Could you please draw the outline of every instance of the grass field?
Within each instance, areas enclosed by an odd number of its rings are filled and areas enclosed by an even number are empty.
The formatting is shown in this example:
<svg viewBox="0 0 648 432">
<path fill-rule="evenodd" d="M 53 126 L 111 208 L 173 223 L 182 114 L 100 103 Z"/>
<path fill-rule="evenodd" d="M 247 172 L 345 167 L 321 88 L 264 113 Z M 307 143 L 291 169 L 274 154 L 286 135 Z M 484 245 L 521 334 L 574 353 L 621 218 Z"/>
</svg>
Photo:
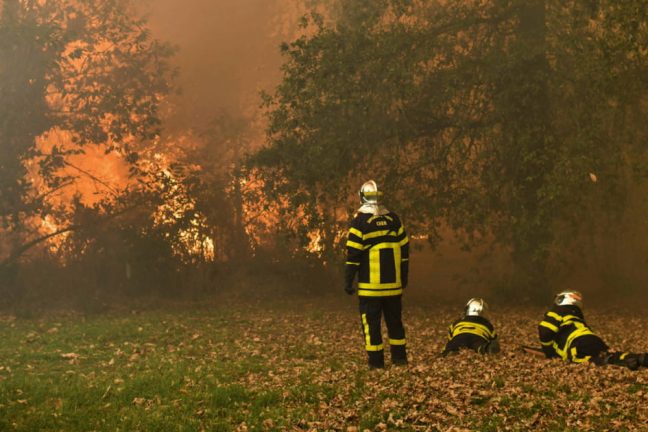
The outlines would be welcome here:
<svg viewBox="0 0 648 432">
<path fill-rule="evenodd" d="M 648 368 L 633 372 L 621 368 L 572 365 L 537 358 L 517 350 L 518 343 L 535 344 L 536 325 L 543 310 L 492 310 L 492 319 L 501 336 L 502 354 L 488 358 L 468 353 L 448 358 L 437 358 L 443 344 L 447 325 L 458 311 L 404 303 L 411 365 L 376 371 L 367 371 L 355 300 L 348 298 L 337 301 L 247 305 L 238 302 L 168 311 L 118 312 L 96 316 L 56 315 L 43 319 L 19 319 L 4 315 L 0 320 L 0 430 L 37 431 L 45 430 L 78 431 L 381 430 L 616 430 L 648 430 Z M 590 323 L 613 347 L 648 351 L 648 317 L 624 317 L 616 312 L 586 311 Z"/>
</svg>

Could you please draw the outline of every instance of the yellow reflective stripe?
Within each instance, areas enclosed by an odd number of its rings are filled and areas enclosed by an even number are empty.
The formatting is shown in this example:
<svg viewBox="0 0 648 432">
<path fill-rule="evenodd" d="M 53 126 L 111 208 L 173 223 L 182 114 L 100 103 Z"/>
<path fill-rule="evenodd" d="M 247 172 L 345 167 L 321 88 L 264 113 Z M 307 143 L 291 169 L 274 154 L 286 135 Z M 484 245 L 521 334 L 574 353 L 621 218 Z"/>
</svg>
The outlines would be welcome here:
<svg viewBox="0 0 648 432">
<path fill-rule="evenodd" d="M 389 342 L 389 344 L 392 345 L 404 345 L 406 344 L 406 340 L 404 338 L 402 339 L 391 339 L 390 337 Z"/>
<path fill-rule="evenodd" d="M 348 240 L 346 244 L 347 247 L 351 247 L 356 249 L 363 250 L 364 248 L 362 244 Z"/>
<path fill-rule="evenodd" d="M 565 323 L 564 324 L 568 323 L 568 322 L 576 320 L 577 321 L 582 321 L 582 319 L 576 316 L 572 315 L 567 315 L 562 318 Z"/>
<path fill-rule="evenodd" d="M 560 322 L 561 321 L 563 320 L 563 317 L 556 313 L 549 311 L 551 312 L 547 312 L 547 316 L 551 317 L 555 319 Z"/>
<path fill-rule="evenodd" d="M 404 233 L 404 227 L 401 225 L 398 231 L 397 235 L 400 235 Z"/>
<path fill-rule="evenodd" d="M 491 332 L 487 326 L 480 324 L 472 322 L 465 322 L 461 321 L 455 326 L 453 330 L 453 336 L 465 333 L 475 334 L 481 337 L 488 339 L 494 337 L 494 332 Z"/>
<path fill-rule="evenodd" d="M 629 353 L 625 352 L 620 355 L 620 360 L 622 360 L 626 358 Z"/>
<path fill-rule="evenodd" d="M 347 261 L 346 262 L 345 264 L 350 265 L 354 265 L 358 266 L 361 264 L 357 262 L 353 262 Z"/>
<path fill-rule="evenodd" d="M 366 314 L 361 314 L 361 319 L 362 321 L 365 338 L 365 346 L 367 346 L 371 345 L 370 342 L 370 338 L 369 327 L 366 318 Z"/>
<path fill-rule="evenodd" d="M 384 236 L 390 235 L 390 233 L 394 233 L 393 236 L 397 235 L 393 232 L 395 231 L 385 230 L 380 230 L 382 231 L 377 231 L 365 234 L 364 233 L 363 239 L 369 239 Z"/>
<path fill-rule="evenodd" d="M 482 338 L 487 338 L 483 333 L 478 330 L 474 329 L 464 329 L 466 330 L 462 330 L 459 334 L 458 332 L 457 335 L 462 334 L 473 334 L 478 336 Z"/>
<path fill-rule="evenodd" d="M 403 246 L 409 242 L 409 238 L 406 236 L 406 237 L 398 243 L 400 244 L 398 245 Z"/>
<path fill-rule="evenodd" d="M 366 351 L 378 351 L 383 350 L 383 344 L 376 345 L 372 345 L 371 342 L 368 323 L 366 318 L 366 314 L 361 314 L 362 321 L 365 337 L 365 347 Z"/>
<path fill-rule="evenodd" d="M 550 323 L 546 321 L 542 321 L 539 325 L 547 328 L 554 332 L 558 332 L 559 330 L 559 328 L 553 324 Z"/>
<path fill-rule="evenodd" d="M 544 342 L 540 341 L 541 345 L 546 346 L 550 346 L 554 344 L 554 342 L 552 341 Z"/>
<path fill-rule="evenodd" d="M 387 290 L 389 289 L 381 290 L 365 290 L 358 288 L 358 296 L 373 297 L 383 297 L 390 296 L 401 295 L 403 291 L 402 288 Z"/>
<path fill-rule="evenodd" d="M 380 270 L 380 249 L 371 249 L 369 253 L 369 267 L 370 271 L 369 278 L 369 283 L 374 284 L 380 284 L 381 273 Z"/>
<path fill-rule="evenodd" d="M 570 346 L 574 339 L 581 336 L 594 334 L 590 329 L 583 325 L 579 323 L 574 323 L 576 324 L 580 324 L 568 337 L 565 345 L 565 349 Z"/>
<path fill-rule="evenodd" d="M 566 352 L 560 349 L 556 343 L 554 343 L 554 349 L 559 356 L 560 356 L 562 360 L 568 360 Z"/>
<path fill-rule="evenodd" d="M 577 337 L 594 334 L 590 329 L 579 322 L 574 323 L 576 328 L 568 337 L 562 350 L 556 347 L 556 351 L 560 354 L 563 360 L 568 360 L 568 353 L 572 354 L 572 360 L 575 362 L 582 362 L 583 360 L 574 359 L 574 353 L 575 347 L 570 349 L 572 343 Z"/>
<path fill-rule="evenodd" d="M 386 283 L 373 283 L 359 282 L 358 287 L 361 288 L 368 289 L 381 290 L 386 289 L 401 288 L 402 284 L 398 282 Z"/>
<path fill-rule="evenodd" d="M 350 228 L 349 231 L 349 233 L 353 234 L 362 239 L 363 237 L 363 233 L 359 230 L 355 228 Z"/>
<path fill-rule="evenodd" d="M 588 362 L 591 358 L 591 356 L 585 356 L 581 358 L 577 357 L 577 350 L 574 346 L 570 351 L 571 355 L 571 360 L 576 363 L 581 363 Z"/>
<path fill-rule="evenodd" d="M 399 242 L 382 242 L 374 245 L 370 245 L 368 246 L 372 249 L 385 249 L 390 248 L 395 249 L 401 246 Z"/>
<path fill-rule="evenodd" d="M 401 283 L 401 267 L 399 264 L 401 261 L 401 250 L 402 249 L 398 248 L 393 250 L 394 256 L 394 263 L 396 278 L 397 283 Z"/>
<path fill-rule="evenodd" d="M 409 261 L 409 258 L 402 258 L 401 260 L 402 262 L 407 261 Z"/>
</svg>

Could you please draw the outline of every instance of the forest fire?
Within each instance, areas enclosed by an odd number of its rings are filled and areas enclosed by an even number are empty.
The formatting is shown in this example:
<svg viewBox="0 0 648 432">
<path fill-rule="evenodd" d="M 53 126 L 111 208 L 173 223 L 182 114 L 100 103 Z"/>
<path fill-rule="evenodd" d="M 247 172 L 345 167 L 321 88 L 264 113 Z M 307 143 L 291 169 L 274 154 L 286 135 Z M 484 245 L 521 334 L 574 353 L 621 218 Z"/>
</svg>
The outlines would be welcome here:
<svg viewBox="0 0 648 432">
<path fill-rule="evenodd" d="M 644 333 L 648 248 L 648 3 L 644 1 L 508 0 L 186 0 L 0 0 L 0 339 L 0 431 L 223 430 L 241 432 L 252 430 L 645 430 L 648 423 L 648 347 Z"/>
</svg>

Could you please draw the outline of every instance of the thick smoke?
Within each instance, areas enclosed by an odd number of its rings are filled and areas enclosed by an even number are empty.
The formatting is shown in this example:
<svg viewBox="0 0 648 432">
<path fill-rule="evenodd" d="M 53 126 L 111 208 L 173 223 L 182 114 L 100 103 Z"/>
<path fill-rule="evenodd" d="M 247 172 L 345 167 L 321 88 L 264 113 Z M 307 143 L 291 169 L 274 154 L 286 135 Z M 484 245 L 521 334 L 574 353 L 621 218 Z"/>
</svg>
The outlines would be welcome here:
<svg viewBox="0 0 648 432">
<path fill-rule="evenodd" d="M 259 94 L 261 90 L 269 91 L 279 82 L 281 59 L 279 44 L 295 33 L 297 20 L 304 10 L 300 0 L 191 0 L 180 2 L 176 0 L 156 0 L 145 3 L 144 12 L 148 14 L 154 37 L 171 42 L 179 48 L 175 61 L 180 70 L 179 83 L 182 92 L 173 99 L 174 113 L 170 119 L 174 129 L 200 126 L 223 111 L 248 117 L 253 117 L 260 103 Z"/>
</svg>

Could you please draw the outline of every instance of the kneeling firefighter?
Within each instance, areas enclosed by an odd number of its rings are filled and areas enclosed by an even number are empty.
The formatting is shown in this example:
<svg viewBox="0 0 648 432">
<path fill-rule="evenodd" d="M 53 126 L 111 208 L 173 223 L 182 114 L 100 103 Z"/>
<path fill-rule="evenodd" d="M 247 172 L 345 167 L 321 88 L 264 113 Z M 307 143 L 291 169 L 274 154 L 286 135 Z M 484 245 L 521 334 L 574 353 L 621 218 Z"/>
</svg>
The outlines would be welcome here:
<svg viewBox="0 0 648 432">
<path fill-rule="evenodd" d="M 450 325 L 448 335 L 448 341 L 442 354 L 444 356 L 450 353 L 459 351 L 462 349 L 470 349 L 480 353 L 497 353 L 500 349 L 496 332 L 492 324 L 485 316 L 488 309 L 487 303 L 482 298 L 471 298 L 466 304 L 463 316 Z"/>
<path fill-rule="evenodd" d="M 648 367 L 648 354 L 637 354 L 625 352 L 617 352 L 611 351 L 607 344 L 591 330 L 585 321 L 582 309 L 582 301 L 583 297 L 580 292 L 568 290 L 561 292 L 555 296 L 553 307 L 544 316 L 538 327 L 540 342 L 546 358 L 560 358 L 565 361 L 578 363 L 591 362 L 597 365 L 611 364 L 626 367 L 632 370 L 636 370 L 641 366 Z"/>
<path fill-rule="evenodd" d="M 409 239 L 398 216 L 384 207 L 378 198 L 383 195 L 379 190 L 375 181 L 371 180 L 363 184 L 359 192 L 361 204 L 352 221 L 347 240 L 347 258 L 345 266 L 345 291 L 350 295 L 355 294 L 354 281 L 358 275 L 358 290 L 361 324 L 370 368 L 384 368 L 384 349 L 381 331 L 381 319 L 383 315 L 387 326 L 392 363 L 398 365 L 407 364 L 405 333 L 401 317 L 402 307 L 401 298 L 408 281 Z"/>
</svg>

